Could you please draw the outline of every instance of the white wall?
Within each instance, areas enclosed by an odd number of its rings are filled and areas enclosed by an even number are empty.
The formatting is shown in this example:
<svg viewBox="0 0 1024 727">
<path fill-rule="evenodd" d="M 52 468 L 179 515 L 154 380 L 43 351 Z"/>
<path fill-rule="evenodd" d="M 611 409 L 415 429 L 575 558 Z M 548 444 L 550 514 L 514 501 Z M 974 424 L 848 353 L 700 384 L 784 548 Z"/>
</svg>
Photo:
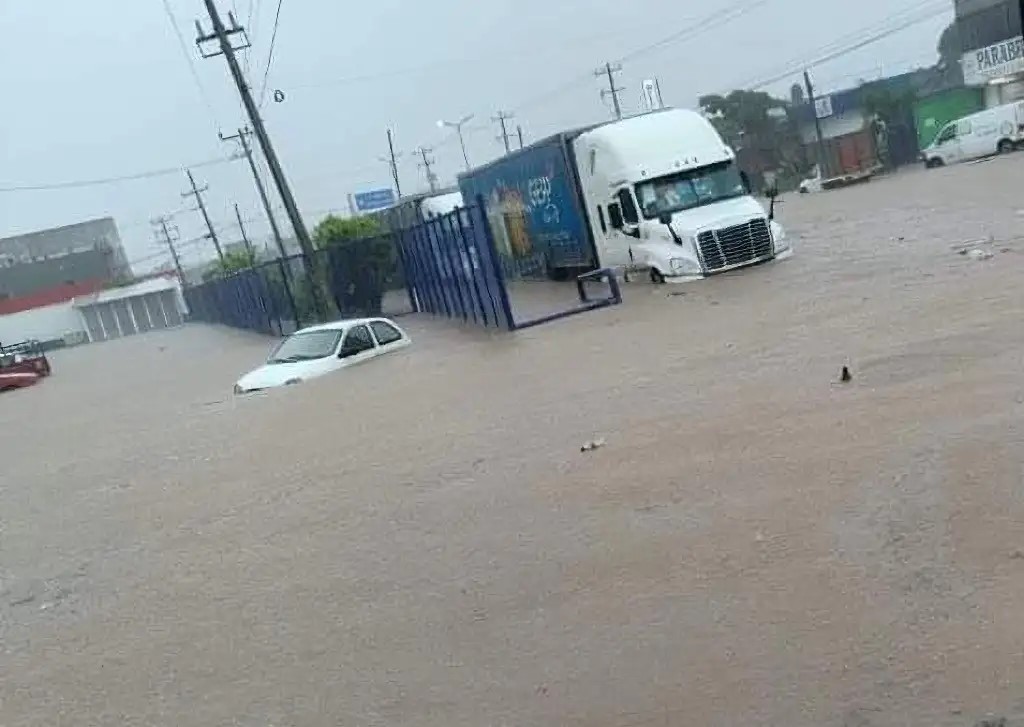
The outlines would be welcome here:
<svg viewBox="0 0 1024 727">
<path fill-rule="evenodd" d="M 1012 82 L 1003 84 L 990 84 L 984 87 L 985 103 L 986 109 L 1024 99 L 1024 80 L 1016 80 Z"/>
<path fill-rule="evenodd" d="M 67 334 L 85 336 L 85 325 L 79 313 L 72 305 L 71 300 L 58 304 L 0 316 L 0 343 L 6 344 L 19 342 L 28 339 L 37 339 L 43 341 L 63 339 Z"/>
</svg>

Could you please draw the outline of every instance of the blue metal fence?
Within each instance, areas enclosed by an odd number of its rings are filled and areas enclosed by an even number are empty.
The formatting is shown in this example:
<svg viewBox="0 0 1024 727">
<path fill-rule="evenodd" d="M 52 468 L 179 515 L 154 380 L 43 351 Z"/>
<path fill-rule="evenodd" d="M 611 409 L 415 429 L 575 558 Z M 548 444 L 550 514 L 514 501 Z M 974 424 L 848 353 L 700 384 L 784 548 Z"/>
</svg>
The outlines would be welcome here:
<svg viewBox="0 0 1024 727">
<path fill-rule="evenodd" d="M 424 223 L 403 231 L 398 237 L 399 256 L 406 272 L 407 288 L 414 310 L 507 330 L 515 328 L 501 260 L 497 256 L 485 214 L 480 206 L 473 206 L 435 217 Z"/>
<path fill-rule="evenodd" d="M 324 320 L 362 315 L 398 315 L 408 312 L 421 312 L 508 331 L 513 331 L 622 301 L 613 272 L 602 269 L 579 278 L 579 305 L 530 320 L 516 320 L 505 280 L 522 275 L 516 264 L 498 254 L 482 198 L 476 204 L 435 217 L 404 230 L 316 252 L 314 277 L 302 256 L 270 261 L 231 275 L 186 288 L 185 297 L 193 319 L 282 336 Z M 595 300 L 588 298 L 583 280 L 606 280 L 610 293 Z"/>
</svg>

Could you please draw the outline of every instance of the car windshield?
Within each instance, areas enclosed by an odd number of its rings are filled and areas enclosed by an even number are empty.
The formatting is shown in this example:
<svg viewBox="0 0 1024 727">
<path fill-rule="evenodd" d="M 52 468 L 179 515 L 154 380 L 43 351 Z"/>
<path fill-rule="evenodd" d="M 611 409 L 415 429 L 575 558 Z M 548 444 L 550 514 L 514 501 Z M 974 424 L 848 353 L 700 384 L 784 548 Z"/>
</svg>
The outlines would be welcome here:
<svg viewBox="0 0 1024 727">
<path fill-rule="evenodd" d="M 662 215 L 709 204 L 723 200 L 742 196 L 747 193 L 742 179 L 734 163 L 730 161 L 719 164 L 669 175 L 638 184 L 636 190 L 644 216 L 649 219 L 656 219 Z"/>
<path fill-rule="evenodd" d="M 268 359 L 268 364 L 278 364 L 323 358 L 333 355 L 337 348 L 342 332 L 338 330 L 323 330 L 295 334 L 284 340 Z"/>
</svg>

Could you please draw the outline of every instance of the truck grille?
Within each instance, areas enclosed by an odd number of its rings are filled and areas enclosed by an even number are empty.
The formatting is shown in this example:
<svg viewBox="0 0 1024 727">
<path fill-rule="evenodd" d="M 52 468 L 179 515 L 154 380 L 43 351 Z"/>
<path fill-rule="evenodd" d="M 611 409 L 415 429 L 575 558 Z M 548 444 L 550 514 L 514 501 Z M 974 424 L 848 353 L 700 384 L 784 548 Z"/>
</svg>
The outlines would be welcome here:
<svg viewBox="0 0 1024 727">
<path fill-rule="evenodd" d="M 700 251 L 706 271 L 710 272 L 770 257 L 773 252 L 771 236 L 767 220 L 763 218 L 757 218 L 743 224 L 711 231 L 702 232 L 698 236 Z"/>
</svg>

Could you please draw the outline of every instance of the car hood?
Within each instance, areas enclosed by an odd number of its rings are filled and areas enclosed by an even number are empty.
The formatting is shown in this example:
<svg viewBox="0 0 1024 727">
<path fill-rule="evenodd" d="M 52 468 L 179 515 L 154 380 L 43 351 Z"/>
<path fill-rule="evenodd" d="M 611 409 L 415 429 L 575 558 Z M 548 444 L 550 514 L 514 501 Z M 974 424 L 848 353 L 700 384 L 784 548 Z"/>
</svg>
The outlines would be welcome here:
<svg viewBox="0 0 1024 727">
<path fill-rule="evenodd" d="M 288 382 L 297 379 L 306 380 L 320 376 L 331 370 L 332 358 L 276 364 L 266 364 L 246 374 L 238 380 L 237 386 L 245 391 L 283 386 Z"/>
<path fill-rule="evenodd" d="M 676 232 L 684 237 L 693 236 L 704 230 L 722 228 L 747 222 L 753 218 L 766 217 L 765 208 L 751 196 L 744 196 L 674 213 L 672 220 L 672 225 Z"/>
</svg>

